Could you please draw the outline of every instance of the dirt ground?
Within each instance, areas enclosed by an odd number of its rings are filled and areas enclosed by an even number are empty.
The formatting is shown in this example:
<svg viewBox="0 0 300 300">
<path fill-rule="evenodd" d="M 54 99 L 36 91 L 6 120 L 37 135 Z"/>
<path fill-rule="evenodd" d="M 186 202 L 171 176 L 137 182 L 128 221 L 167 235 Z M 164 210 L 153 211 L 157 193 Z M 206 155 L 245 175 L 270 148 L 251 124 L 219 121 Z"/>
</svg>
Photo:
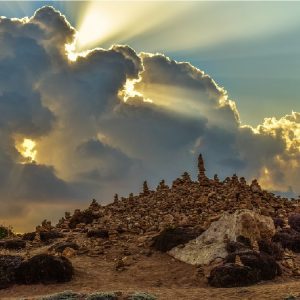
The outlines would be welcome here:
<svg viewBox="0 0 300 300">
<path fill-rule="evenodd" d="M 200 274 L 197 268 L 175 260 L 166 254 L 154 252 L 151 256 L 139 254 L 129 257 L 126 269 L 122 271 L 116 271 L 114 258 L 103 255 L 93 257 L 85 255 L 77 256 L 71 259 L 75 269 L 75 276 L 71 282 L 62 284 L 40 285 L 16 285 L 4 290 L 0 290 L 0 299 L 32 299 L 32 297 L 40 296 L 68 290 L 80 292 L 111 291 L 120 291 L 127 294 L 136 291 L 141 291 L 148 292 L 155 295 L 160 299 L 165 300 L 179 300 L 184 299 L 188 300 L 217 299 L 245 299 L 258 300 L 268 299 L 281 300 L 288 295 L 300 295 L 300 279 L 287 279 L 280 277 L 274 281 L 261 283 L 251 287 L 220 289 L 209 287 L 204 276 Z"/>
</svg>

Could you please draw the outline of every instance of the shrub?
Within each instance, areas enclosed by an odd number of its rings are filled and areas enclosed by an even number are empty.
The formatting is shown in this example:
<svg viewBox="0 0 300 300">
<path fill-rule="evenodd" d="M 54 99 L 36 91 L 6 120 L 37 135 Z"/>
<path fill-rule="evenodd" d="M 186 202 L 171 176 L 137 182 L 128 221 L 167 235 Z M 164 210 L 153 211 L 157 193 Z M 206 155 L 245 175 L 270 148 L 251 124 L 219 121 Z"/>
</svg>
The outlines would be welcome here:
<svg viewBox="0 0 300 300">
<path fill-rule="evenodd" d="M 6 238 L 9 234 L 9 229 L 4 226 L 0 226 L 0 239 Z"/>
<path fill-rule="evenodd" d="M 283 219 L 278 217 L 275 217 L 273 220 L 275 228 L 276 228 L 278 227 L 283 228 L 285 223 Z"/>
<path fill-rule="evenodd" d="M 32 241 L 34 240 L 36 236 L 36 232 L 30 232 L 28 233 L 24 233 L 22 237 L 23 240 L 28 241 Z"/>
<path fill-rule="evenodd" d="M 77 293 L 70 291 L 63 291 L 65 292 L 57 293 L 55 294 L 42 297 L 40 300 L 73 300 L 82 299 L 82 294 Z"/>
<path fill-rule="evenodd" d="M 7 240 L 5 241 L 1 244 L 3 248 L 7 249 L 8 250 L 17 250 L 22 249 L 26 247 L 26 242 L 22 240 L 18 239 L 10 239 L 12 240 Z"/>
<path fill-rule="evenodd" d="M 147 293 L 141 292 L 137 292 L 133 294 L 134 295 L 129 296 L 129 300 L 155 300 L 158 298 L 155 296 Z"/>
<path fill-rule="evenodd" d="M 22 262 L 16 272 L 16 279 L 17 283 L 29 284 L 38 283 L 54 283 L 67 282 L 71 280 L 74 273 L 73 267 L 71 263 L 67 258 L 48 255 L 46 254 L 40 254 L 33 257 L 26 261 Z"/>
<path fill-rule="evenodd" d="M 295 231 L 300 232 L 300 214 L 296 213 L 298 214 L 295 213 L 295 214 L 290 215 L 288 219 L 288 223 L 292 229 L 297 230 Z"/>
<path fill-rule="evenodd" d="M 23 259 L 21 256 L 4 255 L 0 255 L 0 289 L 6 288 L 8 287 L 15 282 L 15 272 L 18 267 L 19 267 Z"/>
<path fill-rule="evenodd" d="M 85 299 L 87 300 L 117 300 L 118 298 L 118 297 L 115 293 L 111 292 L 96 292 L 98 293 L 94 293 L 90 295 Z"/>
<path fill-rule="evenodd" d="M 72 229 L 76 228 L 76 225 L 82 223 L 86 224 L 90 224 L 92 223 L 94 219 L 99 218 L 95 216 L 91 210 L 87 209 L 88 210 L 80 211 L 76 211 L 72 217 L 70 219 L 69 223 L 69 227 Z"/>
<path fill-rule="evenodd" d="M 54 239 L 61 238 L 63 237 L 63 234 L 57 231 L 53 230 L 54 231 L 44 231 L 40 232 L 40 237 L 41 241 L 46 243 Z"/>
<path fill-rule="evenodd" d="M 216 267 L 212 270 L 208 279 L 208 283 L 212 286 L 217 287 L 234 287 L 247 286 L 259 282 L 260 278 L 257 270 L 251 268 L 247 266 L 242 266 L 231 263 L 227 263 Z"/>
<path fill-rule="evenodd" d="M 168 228 L 164 230 L 152 239 L 152 247 L 162 252 L 166 252 L 177 246 L 181 244 L 184 244 L 197 237 L 202 233 L 197 230 L 190 228 L 176 227 L 178 228 Z"/>
<path fill-rule="evenodd" d="M 278 232 L 273 236 L 272 241 L 276 243 L 280 243 L 283 248 L 286 248 L 293 251 L 297 253 L 300 253 L 300 233 L 291 229 L 284 229 L 279 232 Z"/>
<path fill-rule="evenodd" d="M 276 260 L 281 260 L 283 255 L 283 250 L 279 243 L 275 243 L 270 241 L 262 240 L 261 239 L 258 243 L 260 251 L 265 253 L 271 256 Z"/>
<path fill-rule="evenodd" d="M 225 258 L 225 262 L 228 263 L 234 263 L 236 258 L 236 255 L 239 255 L 240 259 L 244 266 L 250 267 L 251 269 L 256 270 L 258 280 L 270 280 L 275 278 L 276 276 L 281 274 L 281 271 L 279 266 L 276 262 L 274 258 L 267 254 L 263 253 L 259 253 L 252 251 L 248 251 L 246 252 L 234 253 L 230 254 Z"/>
</svg>

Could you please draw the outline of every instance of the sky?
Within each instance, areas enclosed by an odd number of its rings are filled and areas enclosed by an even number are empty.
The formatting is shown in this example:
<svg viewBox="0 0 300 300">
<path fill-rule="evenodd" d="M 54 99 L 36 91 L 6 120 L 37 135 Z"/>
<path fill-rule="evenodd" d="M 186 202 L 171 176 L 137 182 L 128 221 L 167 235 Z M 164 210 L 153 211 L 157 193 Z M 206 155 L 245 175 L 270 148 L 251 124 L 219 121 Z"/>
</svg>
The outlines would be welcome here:
<svg viewBox="0 0 300 300">
<path fill-rule="evenodd" d="M 0 61 L 0 200 L 1 204 L 0 221 L 11 224 L 18 230 L 28 230 L 41 221 L 41 217 L 56 220 L 64 211 L 86 206 L 93 197 L 103 204 L 112 201 L 114 192 L 126 196 L 130 192 L 138 192 L 145 178 L 153 189 L 162 177 L 169 183 L 186 170 L 195 176 L 197 155 L 203 152 L 209 176 L 218 173 L 222 179 L 235 173 L 248 179 L 258 178 L 264 188 L 291 196 L 299 196 L 300 120 L 300 75 L 300 2 L 70 2 L 3 2 L 0 8 Z"/>
</svg>

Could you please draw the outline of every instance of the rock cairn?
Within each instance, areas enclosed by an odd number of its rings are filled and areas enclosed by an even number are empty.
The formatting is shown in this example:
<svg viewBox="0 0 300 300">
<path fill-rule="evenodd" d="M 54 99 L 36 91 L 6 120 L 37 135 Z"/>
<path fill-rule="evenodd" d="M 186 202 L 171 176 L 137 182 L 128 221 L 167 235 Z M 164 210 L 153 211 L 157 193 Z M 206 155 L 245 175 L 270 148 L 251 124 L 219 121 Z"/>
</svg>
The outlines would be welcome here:
<svg viewBox="0 0 300 300">
<path fill-rule="evenodd" d="M 211 223 L 219 219 L 224 211 L 232 213 L 239 209 L 247 209 L 252 210 L 259 214 L 285 220 L 290 213 L 300 212 L 300 199 L 289 199 L 278 196 L 261 188 L 257 180 L 252 180 L 251 185 L 247 183 L 244 177 L 239 178 L 235 173 L 232 177 L 228 177 L 221 182 L 216 174 L 212 180 L 206 176 L 203 158 L 200 153 L 198 160 L 198 181 L 191 180 L 190 175 L 186 172 L 179 178 L 175 179 L 170 188 L 163 179 L 158 185 L 155 191 L 149 189 L 145 180 L 142 191 L 139 195 L 130 194 L 128 198 L 120 197 L 116 194 L 112 203 L 104 206 L 100 205 L 94 200 L 86 211 L 76 210 L 73 215 L 67 212 L 56 226 L 57 229 L 66 231 L 73 230 L 99 229 L 108 230 L 110 235 L 125 232 L 135 234 L 156 233 L 167 227 L 185 226 L 198 227 L 204 230 L 208 228 Z"/>
</svg>

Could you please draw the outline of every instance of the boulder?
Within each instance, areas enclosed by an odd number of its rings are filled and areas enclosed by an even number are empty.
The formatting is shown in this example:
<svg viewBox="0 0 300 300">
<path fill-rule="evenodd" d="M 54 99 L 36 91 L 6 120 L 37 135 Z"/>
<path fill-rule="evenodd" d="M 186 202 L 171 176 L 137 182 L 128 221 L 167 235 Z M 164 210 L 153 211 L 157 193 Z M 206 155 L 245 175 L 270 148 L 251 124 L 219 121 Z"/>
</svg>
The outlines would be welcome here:
<svg viewBox="0 0 300 300">
<path fill-rule="evenodd" d="M 44 283 L 45 284 L 54 283 L 58 283 L 67 282 L 71 280 L 74 273 L 73 267 L 71 263 L 67 258 L 63 257 L 54 256 L 45 254 L 40 254 L 33 257 L 26 261 L 23 261 L 18 268 L 15 275 L 17 283 L 24 284 Z"/>
<path fill-rule="evenodd" d="M 190 241 L 183 247 L 175 247 L 169 251 L 170 255 L 179 260 L 194 265 L 202 265 L 209 264 L 218 258 L 225 258 L 228 254 L 227 245 L 229 241 L 237 241 L 238 237 L 244 237 L 245 240 L 248 240 L 252 243 L 259 240 L 265 239 L 269 240 L 275 234 L 275 227 L 272 218 L 258 214 L 253 211 L 244 209 L 246 210 L 239 210 L 232 214 L 224 213 L 218 221 L 213 222 L 207 230 L 195 239 Z"/>
</svg>

